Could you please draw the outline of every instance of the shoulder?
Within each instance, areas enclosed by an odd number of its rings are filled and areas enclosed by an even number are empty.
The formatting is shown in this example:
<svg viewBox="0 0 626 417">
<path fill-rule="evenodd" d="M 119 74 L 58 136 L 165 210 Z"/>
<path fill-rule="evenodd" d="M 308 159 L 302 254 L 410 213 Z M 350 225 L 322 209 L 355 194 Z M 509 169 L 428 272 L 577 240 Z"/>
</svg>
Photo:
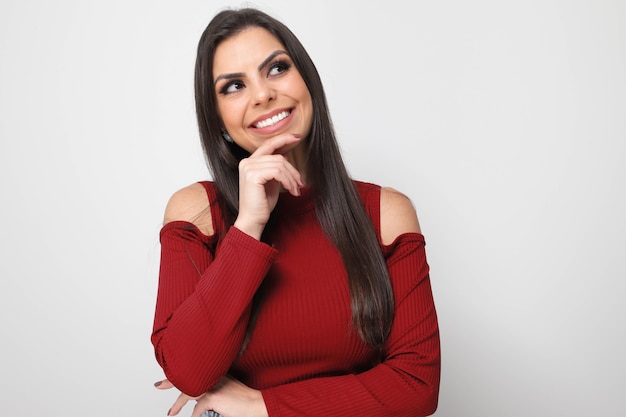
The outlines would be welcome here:
<svg viewBox="0 0 626 417">
<path fill-rule="evenodd" d="M 420 227 L 416 211 L 410 199 L 404 194 L 390 187 L 381 187 L 380 192 L 380 231 L 383 244 L 388 245 L 392 243 L 400 235 L 406 233 L 421 233 Z"/>
<path fill-rule="evenodd" d="M 165 209 L 164 220 L 164 224 L 174 221 L 185 221 L 194 224 L 203 234 L 210 235 L 214 233 L 213 229 L 209 199 L 205 187 L 200 183 L 193 183 L 175 192 L 170 198 Z"/>
</svg>

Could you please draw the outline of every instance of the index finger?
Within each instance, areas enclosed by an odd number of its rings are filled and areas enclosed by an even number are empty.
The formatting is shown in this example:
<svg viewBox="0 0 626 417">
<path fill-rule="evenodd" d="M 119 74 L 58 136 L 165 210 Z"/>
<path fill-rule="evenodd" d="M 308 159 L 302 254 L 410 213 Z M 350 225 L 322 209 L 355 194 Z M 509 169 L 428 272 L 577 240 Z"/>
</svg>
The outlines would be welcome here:
<svg viewBox="0 0 626 417">
<path fill-rule="evenodd" d="M 287 134 L 273 137 L 265 141 L 255 150 L 251 156 L 255 156 L 270 155 L 275 154 L 279 149 L 283 147 L 297 142 L 301 140 L 302 136 L 298 134 Z"/>
</svg>

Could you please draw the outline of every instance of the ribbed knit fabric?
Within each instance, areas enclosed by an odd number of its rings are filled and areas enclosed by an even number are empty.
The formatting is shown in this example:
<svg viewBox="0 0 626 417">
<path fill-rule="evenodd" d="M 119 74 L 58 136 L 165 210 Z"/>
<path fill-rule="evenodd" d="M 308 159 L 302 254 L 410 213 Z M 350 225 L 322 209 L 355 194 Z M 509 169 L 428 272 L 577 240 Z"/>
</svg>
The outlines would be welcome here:
<svg viewBox="0 0 626 417">
<path fill-rule="evenodd" d="M 152 339 L 158 361 L 170 381 L 183 392 L 195 396 L 205 393 L 227 372 L 253 388 L 261 389 L 270 417 L 323 416 L 425 416 L 433 413 L 437 405 L 440 370 L 439 334 L 422 234 L 404 233 L 388 246 L 381 245 L 390 273 L 395 297 L 396 311 L 391 333 L 382 352 L 374 350 L 362 342 L 351 325 L 350 300 L 346 272 L 339 253 L 323 234 L 314 211 L 312 198 L 306 187 L 300 197 L 282 194 L 261 243 L 231 226 L 219 242 L 217 236 L 206 237 L 192 224 L 180 221 L 165 224 L 161 232 L 161 262 L 158 294 Z M 379 236 L 380 187 L 370 183 L 355 182 Z M 250 339 L 242 355 L 240 349 L 245 336 L 255 294 L 258 307 Z M 222 221 L 217 205 L 211 207 L 214 228 L 222 227 Z M 211 202 L 216 194 L 212 183 L 204 182 Z"/>
</svg>

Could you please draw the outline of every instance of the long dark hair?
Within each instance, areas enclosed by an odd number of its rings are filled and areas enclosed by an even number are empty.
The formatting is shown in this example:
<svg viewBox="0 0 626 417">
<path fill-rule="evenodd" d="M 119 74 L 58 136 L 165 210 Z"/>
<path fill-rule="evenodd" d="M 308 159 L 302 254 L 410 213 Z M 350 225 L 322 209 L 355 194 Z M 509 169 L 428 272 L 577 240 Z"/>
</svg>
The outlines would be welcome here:
<svg viewBox="0 0 626 417">
<path fill-rule="evenodd" d="M 248 154 L 235 144 L 226 142 L 221 135 L 221 122 L 218 114 L 215 87 L 213 81 L 213 60 L 216 48 L 223 41 L 250 27 L 261 27 L 273 34 L 284 46 L 308 87 L 313 102 L 313 117 L 311 129 L 305 143 L 307 156 L 306 177 L 315 198 L 316 213 L 325 233 L 341 253 L 347 271 L 351 297 L 352 322 L 361 338 L 372 347 L 381 348 L 389 334 L 394 312 L 394 299 L 388 272 L 374 228 L 363 206 L 356 188 L 345 167 L 335 136 L 322 83 L 316 68 L 304 47 L 297 38 L 285 25 L 261 11 L 250 7 L 237 10 L 225 10 L 218 13 L 207 26 L 199 41 L 195 71 L 195 92 L 197 119 L 204 152 L 220 197 L 218 202 L 228 224 L 232 224 L 237 215 L 239 194 L 238 175 L 238 163 Z"/>
</svg>

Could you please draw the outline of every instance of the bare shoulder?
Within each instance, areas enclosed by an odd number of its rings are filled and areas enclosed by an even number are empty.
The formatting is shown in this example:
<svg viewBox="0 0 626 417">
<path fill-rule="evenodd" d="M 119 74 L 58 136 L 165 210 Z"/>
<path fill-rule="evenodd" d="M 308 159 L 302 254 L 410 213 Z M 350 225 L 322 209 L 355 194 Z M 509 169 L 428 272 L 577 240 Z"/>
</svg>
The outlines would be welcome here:
<svg viewBox="0 0 626 417">
<path fill-rule="evenodd" d="M 390 187 L 381 187 L 380 208 L 381 235 L 383 243 L 387 245 L 392 243 L 399 235 L 410 232 L 421 233 L 420 227 L 416 211 L 410 199 L 404 194 Z"/>
<path fill-rule="evenodd" d="M 199 183 L 194 183 L 175 192 L 170 198 L 165 209 L 164 220 L 164 224 L 174 221 L 184 221 L 192 223 L 198 227 L 200 231 L 209 236 L 214 233 L 208 196 L 203 185 Z"/>
</svg>

